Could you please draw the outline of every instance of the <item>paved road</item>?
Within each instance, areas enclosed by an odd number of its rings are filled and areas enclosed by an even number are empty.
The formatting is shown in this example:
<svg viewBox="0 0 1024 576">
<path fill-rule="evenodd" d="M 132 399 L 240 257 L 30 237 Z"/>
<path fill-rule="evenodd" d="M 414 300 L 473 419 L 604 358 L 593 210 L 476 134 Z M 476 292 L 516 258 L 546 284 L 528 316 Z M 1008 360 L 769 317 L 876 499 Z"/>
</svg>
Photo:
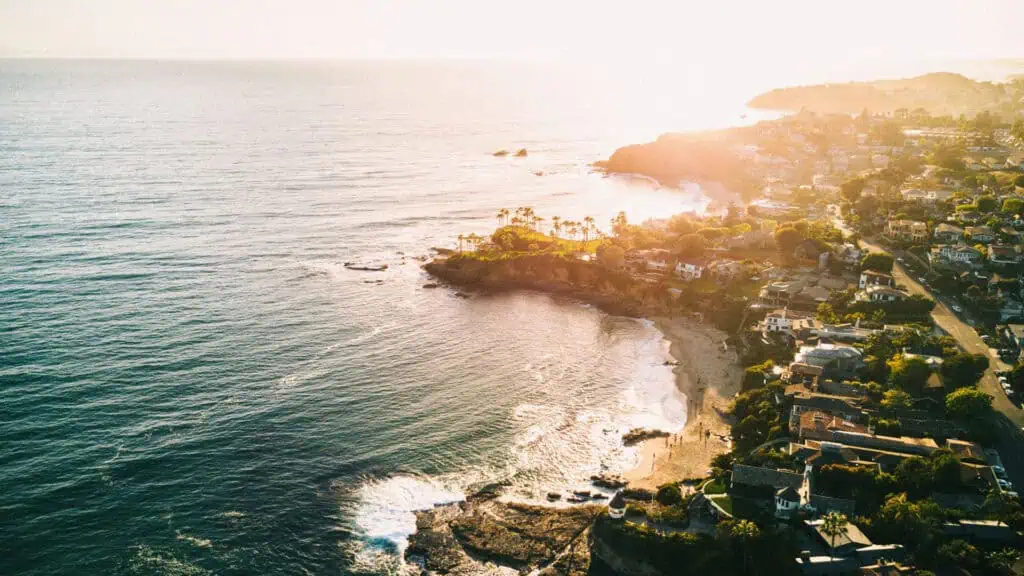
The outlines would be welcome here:
<svg viewBox="0 0 1024 576">
<path fill-rule="evenodd" d="M 970 325 L 961 320 L 948 306 L 932 294 L 906 272 L 902 265 L 895 263 L 893 270 L 893 276 L 896 282 L 905 287 L 911 294 L 920 294 L 936 300 L 936 306 L 931 315 L 936 324 L 955 339 L 964 350 L 973 353 L 984 354 L 990 358 L 991 364 L 978 385 L 980 389 L 993 396 L 993 406 L 1002 415 L 996 423 L 1002 433 L 996 447 L 1015 486 L 1024 489 L 1024 434 L 1021 429 L 1024 424 L 1024 412 L 1008 399 L 1000 385 L 993 371 L 994 366 L 1004 369 L 1008 366 L 998 358 Z M 861 240 L 861 248 L 874 252 L 890 253 L 878 244 Z"/>
</svg>

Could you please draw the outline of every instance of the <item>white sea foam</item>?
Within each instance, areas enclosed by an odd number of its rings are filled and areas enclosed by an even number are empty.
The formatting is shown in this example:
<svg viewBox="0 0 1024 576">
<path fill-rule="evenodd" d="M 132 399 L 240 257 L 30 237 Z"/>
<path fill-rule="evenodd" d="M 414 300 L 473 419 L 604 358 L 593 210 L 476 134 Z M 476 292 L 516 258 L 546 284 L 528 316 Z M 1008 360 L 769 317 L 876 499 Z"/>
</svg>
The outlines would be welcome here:
<svg viewBox="0 0 1024 576">
<path fill-rule="evenodd" d="M 417 476 L 406 476 L 402 475 L 378 480 L 372 480 L 362 485 L 358 493 L 359 503 L 356 513 L 356 523 L 365 539 L 371 542 L 393 546 L 401 553 L 405 547 L 409 536 L 415 532 L 415 512 L 429 509 L 435 506 L 462 501 L 465 497 L 460 488 L 453 485 L 447 485 L 440 480 Z"/>
</svg>

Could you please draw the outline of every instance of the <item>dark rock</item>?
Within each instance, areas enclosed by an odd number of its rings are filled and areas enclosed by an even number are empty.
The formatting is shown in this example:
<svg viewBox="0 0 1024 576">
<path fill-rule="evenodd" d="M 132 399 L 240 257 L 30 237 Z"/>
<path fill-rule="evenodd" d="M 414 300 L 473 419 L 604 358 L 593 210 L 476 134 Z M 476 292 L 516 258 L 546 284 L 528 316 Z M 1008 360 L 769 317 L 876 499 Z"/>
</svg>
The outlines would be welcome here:
<svg viewBox="0 0 1024 576">
<path fill-rule="evenodd" d="M 422 288 L 427 289 L 439 288 L 439 284 L 431 282 L 423 285 Z"/>
<path fill-rule="evenodd" d="M 604 500 L 608 499 L 608 496 L 604 494 L 600 493 L 595 493 L 592 497 L 593 500 Z"/>
<path fill-rule="evenodd" d="M 384 271 L 388 269 L 388 264 L 373 265 L 359 264 L 352 262 L 345 262 L 344 265 L 345 268 L 356 271 L 371 271 L 375 272 Z"/>
<path fill-rule="evenodd" d="M 641 428 L 635 428 L 623 435 L 623 443 L 627 446 L 631 446 L 649 439 L 671 436 L 668 432 L 657 430 L 652 430 Z"/>
<path fill-rule="evenodd" d="M 466 293 L 459 291 L 455 292 L 454 296 L 461 298 L 466 299 L 470 298 L 470 295 Z"/>
<path fill-rule="evenodd" d="M 504 157 L 508 155 L 510 151 L 502 149 L 492 153 L 493 156 L 498 157 Z"/>
<path fill-rule="evenodd" d="M 591 496 L 591 492 L 589 491 L 573 491 L 573 495 L 580 498 L 590 498 Z"/>
<path fill-rule="evenodd" d="M 551 501 L 556 501 L 561 499 L 562 498 L 561 494 L 560 494 L 556 492 L 549 492 L 547 495 L 547 499 Z"/>
<path fill-rule="evenodd" d="M 527 157 L 528 153 L 527 149 L 523 148 L 521 148 L 516 152 L 515 157 Z"/>
<path fill-rule="evenodd" d="M 628 482 L 617 476 L 611 476 L 601 474 L 603 475 L 595 475 L 590 478 L 593 485 L 600 488 L 613 489 L 618 489 L 627 486 Z"/>
</svg>

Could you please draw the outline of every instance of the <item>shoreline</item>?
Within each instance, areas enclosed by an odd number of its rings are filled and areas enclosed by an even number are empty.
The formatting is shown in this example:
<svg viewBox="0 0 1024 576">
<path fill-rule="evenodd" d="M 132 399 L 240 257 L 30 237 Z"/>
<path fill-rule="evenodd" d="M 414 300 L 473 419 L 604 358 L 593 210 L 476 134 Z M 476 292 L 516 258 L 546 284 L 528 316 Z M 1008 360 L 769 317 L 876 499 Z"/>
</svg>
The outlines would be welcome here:
<svg viewBox="0 0 1024 576">
<path fill-rule="evenodd" d="M 687 397 L 687 419 L 682 431 L 667 438 L 655 438 L 641 442 L 638 446 L 640 458 L 636 467 L 623 473 L 622 477 L 629 482 L 629 487 L 656 490 L 658 485 L 690 478 L 704 477 L 714 457 L 729 451 L 730 445 L 725 439 L 730 435 L 730 426 L 722 414 L 739 388 L 743 371 L 733 349 L 726 351 L 721 347 L 727 336 L 715 328 L 686 319 L 657 316 L 650 318 L 666 340 L 670 341 L 670 353 L 677 363 L 673 370 L 678 390 Z M 712 431 L 709 439 L 703 437 L 707 430 Z"/>
</svg>

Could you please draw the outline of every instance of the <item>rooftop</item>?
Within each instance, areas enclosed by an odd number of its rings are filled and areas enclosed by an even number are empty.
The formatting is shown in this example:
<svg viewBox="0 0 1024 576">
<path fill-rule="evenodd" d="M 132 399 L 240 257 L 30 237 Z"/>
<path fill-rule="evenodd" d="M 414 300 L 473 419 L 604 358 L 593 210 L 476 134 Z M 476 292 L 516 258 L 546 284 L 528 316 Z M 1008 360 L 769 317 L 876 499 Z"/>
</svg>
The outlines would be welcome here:
<svg viewBox="0 0 1024 576">
<path fill-rule="evenodd" d="M 847 555 L 860 548 L 872 546 L 873 544 L 859 529 L 856 525 L 847 522 L 843 533 L 835 538 L 835 544 L 834 549 L 838 555 Z M 832 541 L 831 537 L 827 535 L 823 532 L 824 524 L 824 519 L 811 520 L 805 521 L 806 525 L 817 534 L 826 545 L 830 545 Z"/>
</svg>

